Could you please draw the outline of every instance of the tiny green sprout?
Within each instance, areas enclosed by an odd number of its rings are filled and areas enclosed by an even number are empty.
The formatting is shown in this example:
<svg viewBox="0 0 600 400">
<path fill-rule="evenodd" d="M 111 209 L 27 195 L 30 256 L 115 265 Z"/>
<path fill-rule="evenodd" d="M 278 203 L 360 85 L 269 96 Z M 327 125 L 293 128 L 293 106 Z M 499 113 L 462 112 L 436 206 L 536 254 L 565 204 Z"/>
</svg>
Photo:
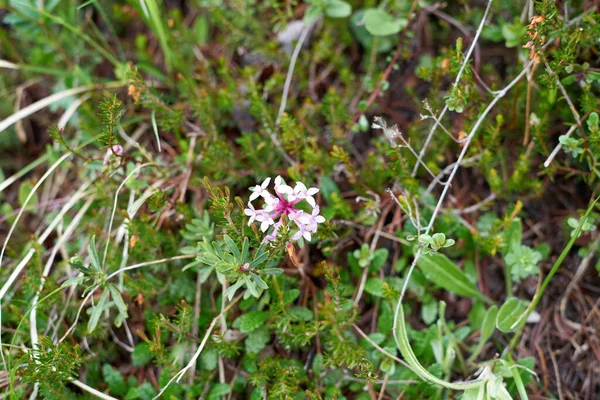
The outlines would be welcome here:
<svg viewBox="0 0 600 400">
<path fill-rule="evenodd" d="M 563 146 L 566 152 L 570 152 L 573 157 L 578 157 L 584 150 L 580 147 L 583 143 L 583 139 L 577 139 L 564 135 L 559 136 L 559 141 Z"/>
<path fill-rule="evenodd" d="M 437 252 L 442 248 L 449 247 L 455 244 L 455 239 L 447 239 L 444 233 L 436 233 L 431 236 L 427 234 L 422 234 L 418 236 L 418 240 L 423 248 L 423 254 L 427 254 L 431 252 Z M 415 239 L 415 235 L 408 235 L 407 240 L 411 241 Z"/>
<path fill-rule="evenodd" d="M 582 226 L 580 234 L 584 232 L 593 232 L 596 230 L 595 221 L 592 219 L 588 218 L 584 223 Z M 567 224 L 572 228 L 570 235 L 572 238 L 575 234 L 580 223 L 580 219 L 579 219 L 571 217 L 567 220 Z"/>
<path fill-rule="evenodd" d="M 356 250 L 353 252 L 353 256 L 358 260 L 358 263 L 361 268 L 365 268 L 369 266 L 374 257 L 374 253 L 370 251 L 369 246 L 365 243 L 364 243 L 361 248 Z"/>
</svg>

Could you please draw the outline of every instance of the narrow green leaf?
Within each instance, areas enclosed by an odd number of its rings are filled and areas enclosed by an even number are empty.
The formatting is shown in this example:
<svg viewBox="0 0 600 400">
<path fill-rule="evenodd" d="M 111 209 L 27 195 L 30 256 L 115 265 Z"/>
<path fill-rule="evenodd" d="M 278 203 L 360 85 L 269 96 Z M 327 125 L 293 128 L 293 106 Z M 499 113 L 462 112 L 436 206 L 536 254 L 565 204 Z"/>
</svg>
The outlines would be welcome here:
<svg viewBox="0 0 600 400">
<path fill-rule="evenodd" d="M 485 343 L 492 335 L 496 327 L 496 320 L 498 312 L 498 308 L 496 305 L 492 305 L 487 311 L 484 317 L 482 324 L 480 338 L 480 343 Z"/>
<path fill-rule="evenodd" d="M 91 265 L 92 269 L 96 272 L 101 272 L 101 265 L 99 257 L 97 252 L 95 240 L 95 236 L 92 236 L 90 243 L 88 247 L 88 250 L 91 257 Z"/>
<path fill-rule="evenodd" d="M 261 277 L 253 273 L 250 273 L 251 277 L 260 288 L 266 290 L 268 289 L 268 286 Z"/>
<path fill-rule="evenodd" d="M 474 285 L 460 269 L 450 260 L 445 256 L 439 253 L 434 253 L 421 256 L 417 264 L 423 272 L 427 279 L 432 281 L 443 288 L 455 294 L 468 297 L 476 297 L 488 302 L 490 301 L 478 291 Z"/>
<path fill-rule="evenodd" d="M 230 251 L 238 260 L 242 261 L 242 256 L 234 241 L 227 235 L 224 235 L 224 240 L 227 246 Z"/>
<path fill-rule="evenodd" d="M 120 314 L 126 319 L 128 315 L 127 310 L 127 306 L 123 300 L 122 296 L 118 289 L 112 284 L 108 284 L 107 287 L 110 292 L 112 300 L 114 301 L 117 308 Z"/>
<path fill-rule="evenodd" d="M 104 310 L 105 304 L 108 298 L 109 292 L 105 291 L 101 296 L 97 305 L 93 306 L 91 309 L 91 313 L 87 328 L 88 332 L 91 333 L 96 328 L 102 313 Z"/>
<path fill-rule="evenodd" d="M 258 298 L 259 296 L 258 292 L 256 289 L 255 283 L 250 280 L 250 279 L 247 275 L 243 275 L 242 277 L 245 283 L 245 285 L 247 289 L 254 297 Z"/>
<path fill-rule="evenodd" d="M 243 286 L 244 282 L 241 278 L 236 283 L 227 288 L 227 289 L 224 294 L 229 300 L 230 302 L 233 298 L 235 293 L 239 288 Z"/>
<path fill-rule="evenodd" d="M 241 260 L 242 263 L 245 263 L 249 253 L 249 241 L 247 237 L 245 237 L 243 243 L 242 247 Z"/>
</svg>

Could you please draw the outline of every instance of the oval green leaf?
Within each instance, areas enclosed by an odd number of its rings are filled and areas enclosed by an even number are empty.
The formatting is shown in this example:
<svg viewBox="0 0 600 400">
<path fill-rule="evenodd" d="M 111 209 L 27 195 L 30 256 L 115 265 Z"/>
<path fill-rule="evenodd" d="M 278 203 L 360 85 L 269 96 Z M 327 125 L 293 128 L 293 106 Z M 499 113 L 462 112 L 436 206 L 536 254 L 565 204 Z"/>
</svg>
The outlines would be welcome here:
<svg viewBox="0 0 600 400">
<path fill-rule="evenodd" d="M 513 326 L 525 312 L 527 308 L 527 304 L 523 301 L 515 297 L 511 297 L 503 304 L 498 313 L 496 319 L 496 327 L 501 331 L 505 333 L 511 332 L 515 330 L 516 326 Z"/>
<path fill-rule="evenodd" d="M 394 19 L 394 17 L 382 9 L 373 8 L 365 11 L 365 27 L 369 33 L 375 36 L 384 36 L 393 35 L 401 31 L 407 24 L 407 19 L 398 18 Z"/>
</svg>

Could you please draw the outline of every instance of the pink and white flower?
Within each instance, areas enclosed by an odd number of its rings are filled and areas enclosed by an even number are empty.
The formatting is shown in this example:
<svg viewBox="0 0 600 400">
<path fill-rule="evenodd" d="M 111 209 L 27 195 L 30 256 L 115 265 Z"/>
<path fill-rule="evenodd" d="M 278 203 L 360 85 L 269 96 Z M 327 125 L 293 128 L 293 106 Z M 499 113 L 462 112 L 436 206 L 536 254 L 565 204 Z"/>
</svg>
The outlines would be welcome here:
<svg viewBox="0 0 600 400">
<path fill-rule="evenodd" d="M 244 214 L 250 217 L 248 225 L 256 221 L 261 223 L 260 228 L 265 233 L 271 226 L 274 230 L 264 238 L 265 243 L 276 239 L 280 228 L 283 224 L 281 217 L 284 215 L 295 224 L 298 230 L 291 238 L 296 241 L 302 237 L 310 242 L 312 235 L 317 232 L 318 224 L 325 222 L 325 218 L 319 214 L 320 210 L 313 196 L 319 192 L 318 188 L 307 188 L 302 182 L 297 182 L 293 188 L 285 183 L 281 176 L 277 176 L 274 181 L 274 187 L 275 195 L 271 194 L 267 188 L 270 182 L 270 178 L 265 179 L 262 184 L 249 188 L 252 192 L 248 204 L 248 208 L 244 209 Z M 312 208 L 312 212 L 308 213 L 295 207 L 295 206 L 304 199 Z M 264 204 L 262 209 L 256 210 L 251 202 L 262 196 Z"/>
<path fill-rule="evenodd" d="M 113 148 L 108 148 L 105 154 L 104 159 L 103 161 L 104 165 L 108 165 L 112 156 L 121 156 L 124 154 L 124 150 L 122 146 L 120 145 L 115 145 L 111 147 Z"/>
</svg>

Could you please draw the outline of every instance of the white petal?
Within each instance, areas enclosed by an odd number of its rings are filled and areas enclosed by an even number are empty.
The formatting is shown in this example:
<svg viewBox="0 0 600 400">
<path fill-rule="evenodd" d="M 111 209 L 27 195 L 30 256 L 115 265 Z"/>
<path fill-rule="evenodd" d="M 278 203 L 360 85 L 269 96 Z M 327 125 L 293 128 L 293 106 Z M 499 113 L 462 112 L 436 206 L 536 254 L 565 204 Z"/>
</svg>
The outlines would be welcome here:
<svg viewBox="0 0 600 400">
<path fill-rule="evenodd" d="M 316 203 L 313 197 L 311 196 L 308 197 L 307 196 L 305 200 L 313 207 L 315 207 Z"/>
<path fill-rule="evenodd" d="M 282 184 L 283 184 L 283 180 L 281 176 L 278 176 L 276 177 L 274 182 L 276 186 L 278 186 Z"/>
<path fill-rule="evenodd" d="M 295 241 L 299 239 L 300 239 L 301 235 L 302 237 L 302 233 L 301 231 L 297 231 L 292 237 L 291 240 Z"/>
<path fill-rule="evenodd" d="M 320 189 L 312 187 L 314 188 L 310 188 L 307 190 L 307 194 L 311 196 L 312 196 L 319 192 L 319 190 Z"/>
<path fill-rule="evenodd" d="M 307 189 L 305 185 L 301 182 L 296 182 L 296 185 L 294 189 L 294 192 L 298 193 L 301 192 L 305 192 Z"/>
<path fill-rule="evenodd" d="M 256 199 L 260 196 L 260 193 L 257 191 L 255 191 L 250 195 L 249 200 L 252 201 Z"/>
<path fill-rule="evenodd" d="M 265 189 L 269 184 L 271 179 L 270 177 L 267 177 L 263 182 L 261 185 L 261 188 Z"/>
<path fill-rule="evenodd" d="M 244 209 L 244 214 L 248 216 L 253 216 L 251 215 L 255 214 L 254 210 L 252 210 L 248 208 L 249 209 Z"/>
<path fill-rule="evenodd" d="M 265 220 L 261 223 L 261 227 L 260 228 L 262 232 L 264 232 L 268 229 L 269 225 L 269 222 L 266 220 Z"/>
<path fill-rule="evenodd" d="M 318 223 L 323 223 L 327 220 L 324 217 L 319 215 L 315 217 L 315 221 Z"/>
<path fill-rule="evenodd" d="M 287 185 L 279 185 L 276 190 L 280 193 L 283 194 L 289 194 L 293 193 L 293 191 L 291 187 Z"/>
<path fill-rule="evenodd" d="M 311 239 L 311 235 L 310 232 L 306 231 L 304 232 L 303 233 L 303 237 L 308 241 L 312 240 Z"/>
</svg>

